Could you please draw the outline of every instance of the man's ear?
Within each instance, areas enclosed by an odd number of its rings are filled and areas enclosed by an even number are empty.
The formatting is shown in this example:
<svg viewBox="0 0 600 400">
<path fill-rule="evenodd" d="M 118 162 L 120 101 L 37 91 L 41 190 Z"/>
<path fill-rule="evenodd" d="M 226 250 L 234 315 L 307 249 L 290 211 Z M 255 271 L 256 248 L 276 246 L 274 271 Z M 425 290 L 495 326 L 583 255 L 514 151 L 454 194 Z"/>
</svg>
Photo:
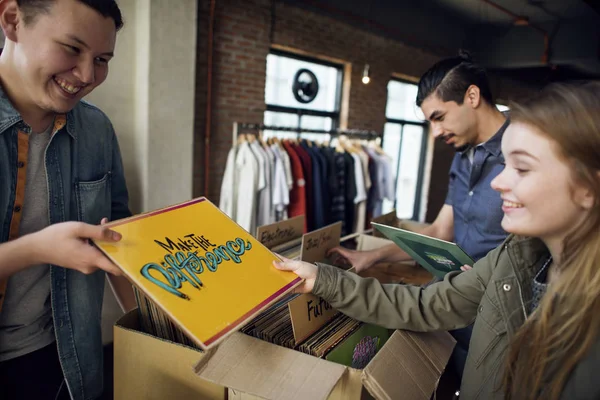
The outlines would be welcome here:
<svg viewBox="0 0 600 400">
<path fill-rule="evenodd" d="M 0 26 L 2 29 L 6 38 L 14 42 L 17 42 L 17 31 L 19 24 L 23 22 L 20 20 L 21 16 L 16 0 L 0 0 Z"/>
<path fill-rule="evenodd" d="M 481 103 L 481 96 L 479 87 L 475 85 L 470 85 L 465 93 L 464 102 L 464 103 L 469 105 L 470 106 L 474 109 L 478 107 Z"/>
</svg>

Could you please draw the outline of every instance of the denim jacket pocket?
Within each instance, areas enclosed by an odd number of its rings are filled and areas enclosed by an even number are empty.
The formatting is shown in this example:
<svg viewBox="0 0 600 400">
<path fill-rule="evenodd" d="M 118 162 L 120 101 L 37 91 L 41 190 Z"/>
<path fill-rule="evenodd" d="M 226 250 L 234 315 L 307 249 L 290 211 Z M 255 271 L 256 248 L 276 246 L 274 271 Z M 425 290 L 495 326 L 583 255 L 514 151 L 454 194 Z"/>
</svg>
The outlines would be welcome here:
<svg viewBox="0 0 600 400">
<path fill-rule="evenodd" d="M 111 203 L 111 173 L 109 170 L 102 178 L 94 181 L 80 181 L 75 184 L 75 192 L 77 197 L 78 219 L 80 221 L 92 224 L 99 224 L 102 218 L 107 217 L 110 221 Z"/>
</svg>

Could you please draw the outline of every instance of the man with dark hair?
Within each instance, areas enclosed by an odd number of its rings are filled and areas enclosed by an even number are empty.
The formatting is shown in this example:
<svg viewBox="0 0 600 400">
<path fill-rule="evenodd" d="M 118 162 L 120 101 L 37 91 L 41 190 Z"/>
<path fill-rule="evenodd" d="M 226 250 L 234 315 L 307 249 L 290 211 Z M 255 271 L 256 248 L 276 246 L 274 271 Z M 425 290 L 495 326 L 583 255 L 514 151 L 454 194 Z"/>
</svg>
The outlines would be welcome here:
<svg viewBox="0 0 600 400">
<path fill-rule="evenodd" d="M 32 23 L 37 16 L 41 13 L 49 15 L 56 0 L 17 0 L 16 2 L 22 14 L 24 23 L 28 25 Z M 117 31 L 121 29 L 123 25 L 122 15 L 116 1 L 112 0 L 77 0 L 99 13 L 104 17 L 109 18 L 113 20 Z"/>
<path fill-rule="evenodd" d="M 474 63 L 468 53 L 461 51 L 460 56 L 442 60 L 429 69 L 421 78 L 418 84 L 418 91 L 416 101 L 417 106 L 421 107 L 424 101 L 435 93 L 443 102 L 453 101 L 460 105 L 464 103 L 464 95 L 469 87 L 473 85 L 478 87 L 482 98 L 490 105 L 494 105 L 494 100 L 490 89 L 486 71 L 480 66 Z"/>
<path fill-rule="evenodd" d="M 485 71 L 465 54 L 456 57 L 442 60 L 429 69 L 420 79 L 416 101 L 429 122 L 433 136 L 456 149 L 449 175 L 450 179 L 445 204 L 432 224 L 420 230 L 422 234 L 457 243 L 476 261 L 501 244 L 507 233 L 500 227 L 503 215 L 500 195 L 490 187 L 490 181 L 503 170 L 504 160 L 501 150 L 501 139 L 509 121 L 495 106 Z M 331 251 L 345 257 L 359 272 L 379 262 L 396 262 L 410 260 L 409 256 L 396 245 L 392 244 L 375 250 L 360 252 L 337 247 Z M 453 332 L 458 343 L 455 358 L 459 375 L 462 371 L 470 338 L 470 326 L 462 330 Z"/>
<path fill-rule="evenodd" d="M 117 31 L 122 25 L 122 18 L 115 0 L 1 0 L 0 5 L 0 25 L 5 37 L 5 44 L 0 55 L 0 399 L 98 399 L 103 393 L 103 352 L 100 324 L 105 272 L 118 275 L 118 268 L 88 243 L 89 239 L 120 240 L 119 235 L 99 225 L 109 219 L 119 219 L 130 215 L 122 162 L 116 135 L 108 119 L 99 109 L 81 100 L 107 78 L 109 60 L 113 57 Z M 110 275 L 122 303 L 127 309 L 135 305 L 131 285 L 124 279 Z"/>
</svg>

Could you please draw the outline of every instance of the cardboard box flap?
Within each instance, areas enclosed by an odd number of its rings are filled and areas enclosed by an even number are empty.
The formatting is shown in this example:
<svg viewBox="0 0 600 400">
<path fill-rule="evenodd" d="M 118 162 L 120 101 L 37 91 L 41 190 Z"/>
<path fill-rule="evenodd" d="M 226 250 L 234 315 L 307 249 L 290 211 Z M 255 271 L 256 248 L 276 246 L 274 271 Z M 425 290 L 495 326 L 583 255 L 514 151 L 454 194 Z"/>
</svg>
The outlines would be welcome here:
<svg viewBox="0 0 600 400">
<path fill-rule="evenodd" d="M 357 239 L 357 250 L 365 251 L 370 250 L 377 249 L 386 245 L 393 244 L 393 241 L 389 240 L 385 238 L 371 236 L 362 234 Z"/>
<path fill-rule="evenodd" d="M 292 400 L 309 399 L 325 399 L 346 370 L 344 366 L 324 361 L 312 356 L 280 347 L 240 333 L 234 333 L 214 350 L 213 354 L 205 356 L 195 367 L 195 372 L 199 377 L 217 384 L 270 400 L 288 399 Z"/>
<path fill-rule="evenodd" d="M 129 330 L 133 330 L 140 331 L 140 323 L 139 312 L 137 308 L 128 312 L 120 318 L 115 322 L 115 326 L 124 328 Z"/>
<path fill-rule="evenodd" d="M 455 343 L 454 339 L 446 332 L 422 333 L 403 331 L 396 331 L 383 347 L 363 371 L 362 380 L 367 390 L 377 399 L 392 399 L 405 398 L 429 400 L 447 363 Z"/>
</svg>

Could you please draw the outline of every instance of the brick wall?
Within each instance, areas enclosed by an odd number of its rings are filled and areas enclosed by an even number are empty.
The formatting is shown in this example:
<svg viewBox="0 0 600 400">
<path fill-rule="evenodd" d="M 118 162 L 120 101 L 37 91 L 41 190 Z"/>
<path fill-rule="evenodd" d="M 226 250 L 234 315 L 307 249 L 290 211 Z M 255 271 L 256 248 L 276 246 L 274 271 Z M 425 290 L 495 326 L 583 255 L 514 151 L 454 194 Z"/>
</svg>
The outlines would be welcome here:
<svg viewBox="0 0 600 400">
<path fill-rule="evenodd" d="M 385 122 L 386 88 L 392 73 L 401 73 L 417 77 L 438 59 L 435 55 L 409 47 L 392 40 L 376 36 L 354 26 L 292 6 L 276 3 L 273 43 L 271 43 L 271 0 L 217 0 L 214 40 L 212 121 L 210 138 L 209 191 L 204 194 L 205 145 L 207 38 L 209 6 L 208 1 L 199 1 L 198 30 L 198 53 L 195 148 L 194 195 L 205 195 L 217 202 L 227 154 L 232 144 L 232 125 L 234 121 L 259 123 L 263 121 L 266 59 L 272 44 L 292 48 L 313 54 L 334 58 L 352 64 L 350 91 L 348 105 L 348 128 L 382 130 Z M 362 71 L 365 63 L 370 63 L 371 82 L 368 86 L 361 83 Z"/>
<path fill-rule="evenodd" d="M 351 77 L 348 101 L 348 128 L 383 131 L 388 82 L 393 73 L 418 77 L 439 59 L 440 55 L 405 45 L 400 42 L 372 34 L 354 24 L 347 23 L 300 8 L 275 2 L 275 22 L 272 27 L 272 0 L 217 0 L 214 47 L 212 118 L 210 139 L 209 190 L 204 192 L 206 98 L 207 76 L 207 43 L 209 0 L 198 1 L 198 54 L 196 110 L 194 196 L 205 195 L 217 203 L 227 154 L 232 144 L 232 126 L 234 121 L 262 123 L 265 108 L 264 93 L 267 55 L 271 46 L 290 48 L 316 56 L 324 56 L 351 64 Z M 433 220 L 444 201 L 448 178 L 447 173 L 453 154 L 452 149 L 437 144 L 435 148 L 428 203 L 427 221 Z M 492 78 L 493 89 L 505 99 L 511 98 L 511 90 L 519 91 L 518 84 L 503 85 L 502 81 Z M 361 83 L 364 64 L 370 64 L 371 81 L 367 86 Z"/>
<path fill-rule="evenodd" d="M 195 196 L 205 195 L 213 201 L 218 202 L 221 181 L 228 152 L 232 144 L 232 126 L 234 121 L 262 123 L 265 106 L 264 99 L 266 60 L 269 48 L 270 3 L 266 1 L 252 1 L 220 0 L 216 2 L 213 52 L 211 128 L 209 146 L 209 192 L 204 194 L 206 162 L 205 155 L 206 125 L 207 57 L 207 41 L 209 6 L 210 1 L 199 1 L 198 30 L 198 64 L 196 85 L 197 89 L 194 171 L 194 183 L 193 188 Z"/>
</svg>

